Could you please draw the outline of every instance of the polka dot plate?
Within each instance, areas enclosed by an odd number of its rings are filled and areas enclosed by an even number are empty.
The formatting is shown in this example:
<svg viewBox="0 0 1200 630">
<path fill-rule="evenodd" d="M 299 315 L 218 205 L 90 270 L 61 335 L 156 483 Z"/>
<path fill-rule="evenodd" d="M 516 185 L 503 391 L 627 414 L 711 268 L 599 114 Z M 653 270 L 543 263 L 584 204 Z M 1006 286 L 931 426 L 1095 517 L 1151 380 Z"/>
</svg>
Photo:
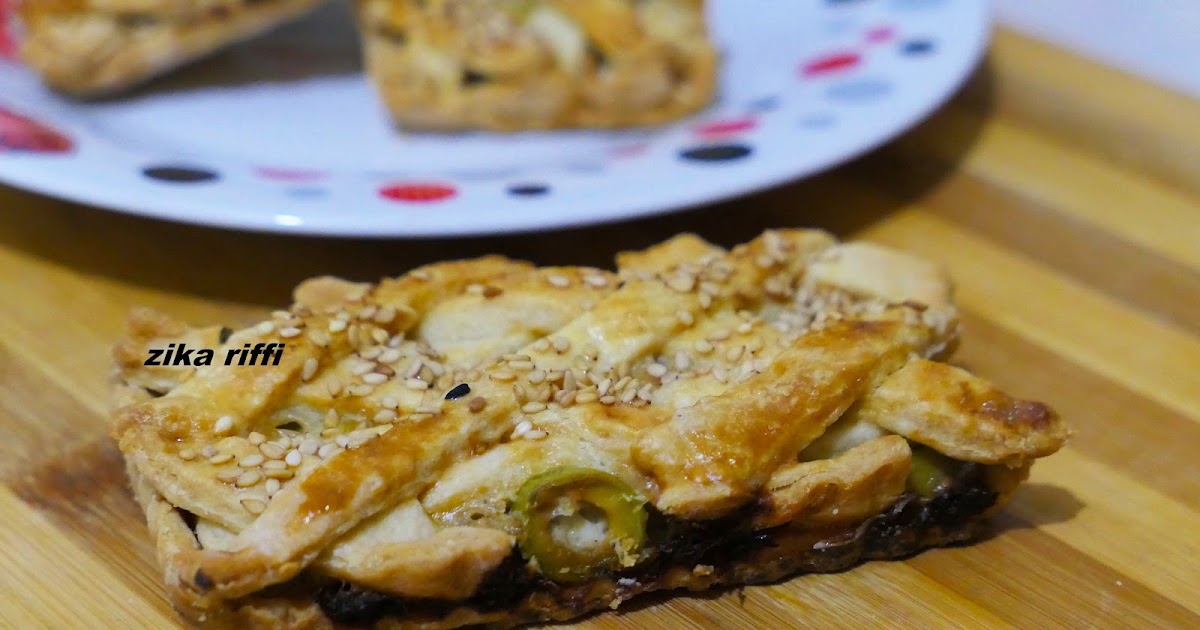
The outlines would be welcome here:
<svg viewBox="0 0 1200 630">
<path fill-rule="evenodd" d="M 945 101 L 979 61 L 987 42 L 990 16 L 985 0 L 710 0 L 710 21 L 723 56 L 719 99 L 705 112 L 671 125 L 640 130 L 437 134 L 395 132 L 360 68 L 355 33 L 343 7 L 334 6 L 258 40 L 234 48 L 122 97 L 83 104 L 50 94 L 14 57 L 12 42 L 0 38 L 0 182 L 96 206 L 169 220 L 260 231 L 355 236 L 404 237 L 486 234 L 578 226 L 666 212 L 737 196 L 809 175 L 859 155 L 909 128 Z"/>
</svg>

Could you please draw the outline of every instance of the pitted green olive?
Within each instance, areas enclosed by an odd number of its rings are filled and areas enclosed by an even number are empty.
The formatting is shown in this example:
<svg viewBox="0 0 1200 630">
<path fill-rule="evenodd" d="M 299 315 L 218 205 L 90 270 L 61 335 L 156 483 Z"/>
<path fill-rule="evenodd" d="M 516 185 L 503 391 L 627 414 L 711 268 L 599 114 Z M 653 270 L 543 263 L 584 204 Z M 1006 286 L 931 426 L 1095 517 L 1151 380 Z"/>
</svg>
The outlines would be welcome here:
<svg viewBox="0 0 1200 630">
<path fill-rule="evenodd" d="M 907 481 L 907 489 L 925 498 L 930 498 L 950 485 L 957 474 L 965 463 L 946 456 L 930 448 L 916 444 L 912 444 L 912 466 Z"/>
<path fill-rule="evenodd" d="M 514 505 L 514 512 L 524 525 L 520 546 L 525 557 L 536 560 L 540 572 L 552 581 L 573 582 L 587 579 L 599 573 L 631 566 L 637 562 L 644 539 L 647 517 L 644 500 L 619 478 L 609 473 L 587 468 L 567 467 L 552 470 L 532 477 L 521 486 Z"/>
</svg>

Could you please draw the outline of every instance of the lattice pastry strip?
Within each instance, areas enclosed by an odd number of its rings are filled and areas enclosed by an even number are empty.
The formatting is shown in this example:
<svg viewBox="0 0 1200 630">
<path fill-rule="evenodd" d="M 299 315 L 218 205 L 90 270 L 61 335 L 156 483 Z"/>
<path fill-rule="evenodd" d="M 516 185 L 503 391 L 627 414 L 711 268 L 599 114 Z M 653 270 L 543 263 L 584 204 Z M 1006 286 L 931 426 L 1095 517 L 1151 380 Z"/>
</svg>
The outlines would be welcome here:
<svg viewBox="0 0 1200 630">
<path fill-rule="evenodd" d="M 819 231 L 780 231 L 726 251 L 688 235 L 618 258 L 618 274 L 583 268 L 539 268 L 494 257 L 432 266 L 373 287 L 322 278 L 300 286 L 294 309 L 228 339 L 228 345 L 282 337 L 296 341 L 279 367 L 148 374 L 128 359 L 148 344 L 195 332 L 143 314 L 118 352 L 126 404 L 113 423 L 137 481 L 153 489 L 152 504 L 162 500 L 195 516 L 193 543 L 172 545 L 163 557 L 175 602 L 192 613 L 277 610 L 257 593 L 271 585 L 288 590 L 336 580 L 391 597 L 446 602 L 422 627 L 563 618 L 652 589 L 781 575 L 823 562 L 812 554 L 837 526 L 858 532 L 835 540 L 855 542 L 892 509 L 936 509 L 940 496 L 1003 497 L 1024 477 L 1032 460 L 1055 451 L 1067 437 L 1060 419 L 1042 405 L 1009 398 L 980 379 L 935 361 L 953 348 L 958 329 L 949 285 L 940 270 L 912 257 L 864 244 L 840 244 Z M 588 575 L 592 595 L 572 603 L 537 587 L 490 613 L 471 603 L 504 582 L 541 569 L 551 581 L 566 580 L 537 549 L 523 501 L 532 480 L 558 479 L 574 469 L 608 477 L 670 527 L 614 542 L 617 559 Z M 679 548 L 707 523 L 724 524 L 710 533 L 710 547 L 738 533 L 769 529 L 797 551 L 789 557 L 744 556 L 714 574 L 650 570 L 656 579 L 617 578 L 610 573 L 690 561 Z M 922 546 L 967 535 L 978 508 L 950 530 L 917 532 L 905 540 Z M 233 443 L 204 459 L 181 451 L 176 438 Z M 216 478 L 211 460 L 229 457 L 250 458 L 238 477 Z M 335 595 L 319 607 L 324 616 L 341 619 L 344 600 Z M 137 385 L 169 386 L 172 376 L 181 382 L 153 400 Z M 269 480 L 247 484 L 241 475 L 258 473 Z M 307 606 L 287 608 L 289 615 L 313 614 Z"/>
</svg>

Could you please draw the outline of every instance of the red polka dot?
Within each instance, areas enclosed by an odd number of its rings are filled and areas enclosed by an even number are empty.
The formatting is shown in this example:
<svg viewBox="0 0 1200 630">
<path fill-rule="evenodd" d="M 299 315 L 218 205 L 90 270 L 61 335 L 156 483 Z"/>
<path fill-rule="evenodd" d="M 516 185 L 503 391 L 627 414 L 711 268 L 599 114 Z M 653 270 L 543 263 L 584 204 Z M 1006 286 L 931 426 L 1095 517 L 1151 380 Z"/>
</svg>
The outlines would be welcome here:
<svg viewBox="0 0 1200 630">
<path fill-rule="evenodd" d="M 716 137 L 729 135 L 751 131 L 757 126 L 757 119 L 753 118 L 742 118 L 740 119 L 735 119 L 712 121 L 696 126 L 693 130 L 695 134 L 705 137 Z"/>
<path fill-rule="evenodd" d="M 17 46 L 11 36 L 12 28 L 10 15 L 14 10 L 9 0 L 0 0 L 0 58 L 16 58 Z"/>
<path fill-rule="evenodd" d="M 865 36 L 866 42 L 874 44 L 885 43 L 894 39 L 896 32 L 892 26 L 881 26 L 870 29 L 866 32 Z"/>
<path fill-rule="evenodd" d="M 258 167 L 254 170 L 257 175 L 266 179 L 288 182 L 310 182 L 322 178 L 326 175 L 323 171 L 313 170 L 272 167 Z"/>
<path fill-rule="evenodd" d="M 391 200 L 408 203 L 429 203 L 442 201 L 452 198 L 457 194 L 457 190 L 453 186 L 437 183 L 405 183 L 391 185 L 381 188 L 379 192 L 384 197 Z"/>
<path fill-rule="evenodd" d="M 73 150 L 72 140 L 66 135 L 44 124 L 19 114 L 0 108 L 0 150 L 24 151 L 42 153 L 64 153 Z"/>
<path fill-rule="evenodd" d="M 807 77 L 816 77 L 850 69 L 860 64 L 862 59 L 858 53 L 852 52 L 841 52 L 822 56 L 804 63 L 801 68 L 801 75 Z"/>
</svg>

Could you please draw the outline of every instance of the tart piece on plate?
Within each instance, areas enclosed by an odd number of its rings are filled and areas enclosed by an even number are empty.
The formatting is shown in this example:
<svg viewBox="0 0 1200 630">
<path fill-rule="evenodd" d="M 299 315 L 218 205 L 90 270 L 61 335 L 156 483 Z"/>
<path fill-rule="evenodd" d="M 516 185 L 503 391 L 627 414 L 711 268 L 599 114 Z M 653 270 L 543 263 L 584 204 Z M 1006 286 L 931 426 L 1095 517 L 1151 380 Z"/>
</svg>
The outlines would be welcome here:
<svg viewBox="0 0 1200 630">
<path fill-rule="evenodd" d="M 1034 460 L 1058 451 L 1070 433 L 1058 416 L 1040 403 L 1013 398 L 977 376 L 943 362 L 957 344 L 958 321 L 950 284 L 939 267 L 911 256 L 865 243 L 841 244 L 822 231 L 772 231 L 728 251 L 688 234 L 618 258 L 617 271 L 570 267 L 541 268 L 499 257 L 434 264 L 373 285 L 319 277 L 297 287 L 294 306 L 240 331 L 190 327 L 154 312 L 136 311 L 116 349 L 118 406 L 111 424 L 153 533 L 170 597 L 186 617 L 215 626 L 437 628 L 571 619 L 660 589 L 704 589 L 779 580 L 798 573 L 838 571 L 864 560 L 901 558 L 928 547 L 968 540 L 1026 477 Z M 147 356 L 170 347 L 215 349 L 210 366 L 145 366 Z"/>
<path fill-rule="evenodd" d="M 703 0 L 357 0 L 367 69 L 395 121 L 404 128 L 443 130 L 466 129 L 514 130 L 571 127 L 605 128 L 660 124 L 703 109 L 713 97 L 717 57 L 707 31 Z"/>
<path fill-rule="evenodd" d="M 46 84 L 58 91 L 80 97 L 100 97 L 123 91 L 229 45 L 253 37 L 311 10 L 324 0 L 20 0 L 18 11 L 21 21 L 21 54 L 25 61 L 42 76 Z"/>
</svg>

